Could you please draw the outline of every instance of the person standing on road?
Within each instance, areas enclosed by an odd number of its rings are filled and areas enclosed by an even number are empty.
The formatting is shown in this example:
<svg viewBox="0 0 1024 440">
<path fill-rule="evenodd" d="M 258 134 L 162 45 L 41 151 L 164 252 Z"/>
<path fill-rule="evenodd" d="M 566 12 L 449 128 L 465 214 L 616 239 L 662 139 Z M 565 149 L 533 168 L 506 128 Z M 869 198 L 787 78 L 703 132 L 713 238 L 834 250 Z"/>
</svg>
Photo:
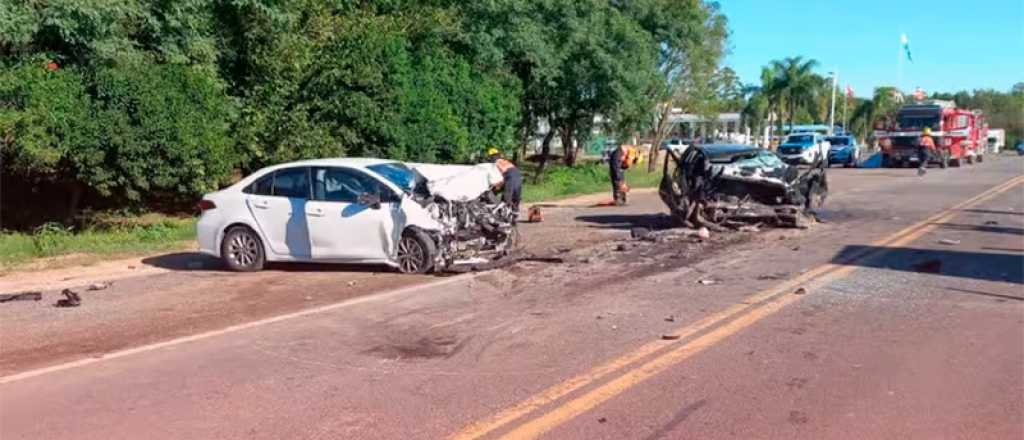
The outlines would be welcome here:
<svg viewBox="0 0 1024 440">
<path fill-rule="evenodd" d="M 501 152 L 496 148 L 490 148 L 487 152 L 490 159 L 495 165 L 503 177 L 502 192 L 502 198 L 504 203 L 508 206 L 518 215 L 519 207 L 521 200 L 523 180 L 521 171 L 510 161 L 503 158 Z"/>
<path fill-rule="evenodd" d="M 927 167 L 931 157 L 935 153 L 936 147 L 935 143 L 931 135 L 931 127 L 925 127 L 919 140 L 918 147 L 918 153 L 920 164 L 918 171 L 918 176 L 923 176 L 927 171 Z"/>
<path fill-rule="evenodd" d="M 628 146 L 623 144 L 612 151 L 609 158 L 610 174 L 614 203 L 618 206 L 622 206 L 626 205 L 627 201 L 626 195 L 629 189 L 625 181 L 625 171 L 631 164 L 631 155 Z"/>
</svg>

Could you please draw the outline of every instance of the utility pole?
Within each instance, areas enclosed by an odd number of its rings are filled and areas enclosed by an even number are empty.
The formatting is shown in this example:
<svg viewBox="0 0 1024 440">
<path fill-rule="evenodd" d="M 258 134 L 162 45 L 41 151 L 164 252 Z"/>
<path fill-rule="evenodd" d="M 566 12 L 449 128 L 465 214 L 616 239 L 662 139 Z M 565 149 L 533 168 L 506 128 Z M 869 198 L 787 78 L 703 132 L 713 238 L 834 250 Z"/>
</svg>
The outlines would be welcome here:
<svg viewBox="0 0 1024 440">
<path fill-rule="evenodd" d="M 843 118 L 842 116 L 844 127 L 844 131 L 847 135 L 850 133 L 849 129 L 847 116 L 848 106 L 848 102 L 850 86 L 849 87 L 849 83 L 847 87 L 844 91 L 843 94 L 844 101 L 843 106 Z"/>
<path fill-rule="evenodd" d="M 834 135 L 834 125 L 835 97 L 836 87 L 838 75 L 837 69 L 835 72 L 830 72 L 832 79 L 832 84 L 831 97 L 830 108 L 829 127 L 828 131 L 829 135 Z"/>
</svg>

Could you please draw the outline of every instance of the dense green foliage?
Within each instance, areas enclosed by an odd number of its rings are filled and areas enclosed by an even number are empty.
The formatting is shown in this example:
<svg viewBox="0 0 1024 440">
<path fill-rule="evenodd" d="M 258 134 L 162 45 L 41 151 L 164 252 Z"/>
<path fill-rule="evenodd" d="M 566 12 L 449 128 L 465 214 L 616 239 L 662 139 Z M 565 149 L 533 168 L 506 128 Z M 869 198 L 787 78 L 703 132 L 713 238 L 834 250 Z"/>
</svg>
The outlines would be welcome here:
<svg viewBox="0 0 1024 440">
<path fill-rule="evenodd" d="M 379 156 L 416 161 L 469 162 L 489 145 L 511 151 L 537 136 L 537 126 L 548 125 L 562 144 L 583 146 L 599 122 L 605 131 L 629 135 L 649 129 L 653 104 L 682 93 L 703 97 L 723 51 L 726 25 L 715 4 L 697 0 L 487 0 L 468 2 L 449 0 L 11 0 L 0 3 L 0 145 L 3 162 L 3 209 L 44 194 L 62 208 L 41 217 L 67 219 L 85 207 L 175 206 L 230 181 L 232 176 L 281 161 L 330 156 Z M 564 157 L 574 164 L 577 148 L 568 148 Z M 6 213 L 4 226 L 21 223 Z"/>
</svg>

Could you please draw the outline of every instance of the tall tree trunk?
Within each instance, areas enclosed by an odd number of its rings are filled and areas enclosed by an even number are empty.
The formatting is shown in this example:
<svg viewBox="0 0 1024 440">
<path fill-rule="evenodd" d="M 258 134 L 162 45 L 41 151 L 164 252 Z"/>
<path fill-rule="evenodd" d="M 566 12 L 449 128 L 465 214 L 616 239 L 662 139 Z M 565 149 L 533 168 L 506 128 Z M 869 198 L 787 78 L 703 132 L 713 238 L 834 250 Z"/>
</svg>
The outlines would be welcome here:
<svg viewBox="0 0 1024 440">
<path fill-rule="evenodd" d="M 549 129 L 542 141 L 541 150 L 541 158 L 536 173 L 533 178 L 533 183 L 538 184 L 545 170 L 550 152 L 550 144 L 555 134 L 555 129 L 549 125 Z"/>
<path fill-rule="evenodd" d="M 648 165 L 648 172 L 652 172 L 655 170 L 658 152 L 662 143 L 667 135 L 671 127 L 670 120 L 673 105 L 671 101 L 662 108 L 655 125 L 655 131 L 651 150 L 649 154 Z"/>
<path fill-rule="evenodd" d="M 521 138 L 519 148 L 514 152 L 513 162 L 520 163 L 520 160 L 526 160 L 528 154 L 527 150 L 529 141 L 531 137 L 534 128 L 533 119 L 528 110 L 524 109 L 523 114 L 523 118 L 521 122 Z"/>
<path fill-rule="evenodd" d="M 79 211 L 82 197 L 85 191 L 84 185 L 79 182 L 68 182 L 67 184 L 69 197 L 68 199 L 67 210 L 65 220 L 69 223 L 75 219 Z"/>
<path fill-rule="evenodd" d="M 564 164 L 571 167 L 575 166 L 577 157 L 578 149 L 574 142 L 575 128 L 575 122 L 567 122 L 565 127 L 560 130 L 561 139 L 563 146 L 564 154 Z"/>
</svg>

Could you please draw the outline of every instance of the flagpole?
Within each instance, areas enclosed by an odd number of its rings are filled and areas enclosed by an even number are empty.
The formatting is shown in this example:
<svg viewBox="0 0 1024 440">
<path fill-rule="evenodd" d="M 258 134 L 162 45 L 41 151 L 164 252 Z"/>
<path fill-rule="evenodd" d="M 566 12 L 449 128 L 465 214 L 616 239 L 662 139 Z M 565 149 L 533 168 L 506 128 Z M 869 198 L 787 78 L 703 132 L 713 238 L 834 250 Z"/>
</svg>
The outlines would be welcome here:
<svg viewBox="0 0 1024 440">
<path fill-rule="evenodd" d="M 837 85 L 838 73 L 838 68 L 832 74 L 832 84 L 831 97 L 829 122 L 830 122 L 828 131 L 830 135 L 834 134 L 834 124 L 835 98 L 835 94 Z"/>
<path fill-rule="evenodd" d="M 905 34 L 901 32 L 900 35 L 900 43 L 898 47 L 898 68 L 897 91 L 902 95 L 902 88 L 904 69 L 903 62 L 904 58 L 905 44 Z"/>
<path fill-rule="evenodd" d="M 848 99 L 850 87 L 849 84 L 843 94 L 844 99 L 843 108 L 843 123 L 844 133 L 849 134 L 849 130 L 847 116 Z"/>
</svg>

